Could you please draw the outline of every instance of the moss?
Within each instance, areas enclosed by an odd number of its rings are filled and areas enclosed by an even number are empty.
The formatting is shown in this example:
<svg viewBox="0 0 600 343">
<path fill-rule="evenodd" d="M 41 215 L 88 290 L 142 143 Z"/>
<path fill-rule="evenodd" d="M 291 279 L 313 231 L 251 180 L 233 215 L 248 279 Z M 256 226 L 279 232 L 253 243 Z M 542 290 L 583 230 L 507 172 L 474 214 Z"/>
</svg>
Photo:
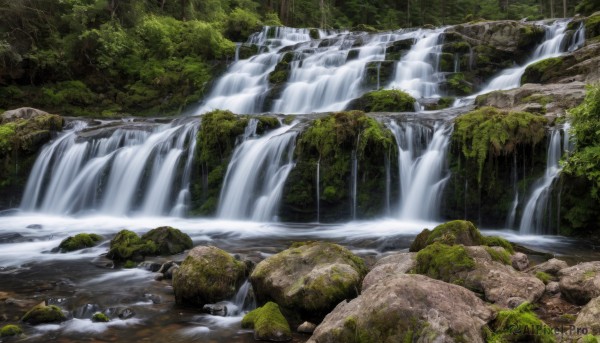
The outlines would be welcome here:
<svg viewBox="0 0 600 343">
<path fill-rule="evenodd" d="M 512 255 L 514 252 L 514 248 L 512 244 L 504 238 L 496 236 L 484 236 L 483 239 L 483 244 L 490 247 L 495 247 L 493 246 L 501 247 Z"/>
<path fill-rule="evenodd" d="M 487 332 L 487 342 L 524 342 L 549 343 L 556 342 L 553 329 L 549 327 L 541 320 L 537 316 L 533 311 L 533 307 L 529 302 L 525 302 L 516 308 L 511 310 L 503 310 L 499 312 L 496 318 L 491 324 L 492 330 Z"/>
<path fill-rule="evenodd" d="M 600 36 L 600 15 L 596 12 L 595 15 L 593 15 L 585 19 L 584 23 L 585 27 L 585 35 L 588 40 L 598 36 Z"/>
<path fill-rule="evenodd" d="M 450 93 L 456 95 L 461 96 L 468 95 L 473 93 L 473 87 L 471 83 L 466 80 L 464 73 L 453 73 L 446 77 L 446 82 L 448 86 Z"/>
<path fill-rule="evenodd" d="M 425 248 L 428 244 L 428 239 L 431 232 L 430 230 L 426 228 L 417 235 L 411 244 L 409 248 L 409 252 L 417 252 Z"/>
<path fill-rule="evenodd" d="M 499 248 L 495 249 L 491 247 L 485 247 L 486 250 L 491 257 L 493 261 L 496 261 L 502 263 L 506 265 L 511 265 L 511 256 L 507 251 L 502 248 Z"/>
<path fill-rule="evenodd" d="M 156 252 L 160 255 L 175 255 L 193 247 L 193 242 L 189 235 L 186 234 L 175 228 L 165 226 L 156 228 L 143 235 L 140 240 L 144 242 L 149 241 L 155 242 L 157 248 Z"/>
<path fill-rule="evenodd" d="M 277 64 L 274 69 L 269 75 L 269 82 L 274 85 L 278 85 L 287 82 L 291 71 L 291 67 L 290 63 L 293 61 L 295 54 L 292 52 L 288 52 L 283 55 L 281 59 Z"/>
<path fill-rule="evenodd" d="M 426 247 L 417 253 L 416 260 L 416 265 L 415 269 L 416 273 L 426 275 L 430 277 L 450 283 L 460 280 L 459 273 L 470 271 L 475 265 L 474 261 L 467 253 L 464 247 L 459 245 L 451 246 L 436 242 Z"/>
<path fill-rule="evenodd" d="M 255 338 L 259 340 L 264 339 L 283 340 L 287 340 L 291 339 L 291 331 L 287 321 L 281 312 L 278 305 L 272 302 L 267 302 L 265 305 L 250 312 L 243 317 L 241 324 L 242 328 L 250 329 L 254 329 L 255 333 Z"/>
<path fill-rule="evenodd" d="M 544 117 L 525 112 L 511 112 L 507 113 L 491 107 L 484 107 L 458 117 L 455 121 L 455 129 L 451 138 L 460 145 L 463 155 L 468 159 L 472 159 L 477 162 L 478 167 L 477 182 L 481 183 L 483 167 L 488 155 L 495 156 L 508 154 L 514 152 L 517 146 L 525 144 L 534 145 L 542 141 L 545 137 L 545 126 L 548 122 Z"/>
<path fill-rule="evenodd" d="M 445 223 L 439 225 L 433 229 L 427 238 L 426 244 L 429 245 L 437 242 L 448 245 L 462 244 L 467 246 L 480 245 L 483 243 L 483 238 L 479 231 L 471 221 L 456 220 Z"/>
<path fill-rule="evenodd" d="M 380 90 L 376 91 L 372 91 L 365 94 L 359 98 L 351 101 L 347 107 L 347 109 L 354 110 L 359 110 L 367 112 L 413 112 L 415 100 L 412 96 L 400 90 Z"/>
<path fill-rule="evenodd" d="M 137 265 L 137 263 L 131 260 L 128 260 L 123 263 L 123 268 L 130 269 L 135 268 Z"/>
<path fill-rule="evenodd" d="M 388 311 L 383 310 L 374 313 L 370 313 L 366 316 L 357 316 L 351 315 L 345 318 L 342 327 L 331 331 L 332 336 L 330 341 L 335 342 L 379 343 L 380 342 L 398 342 L 407 343 L 421 341 L 429 341 L 433 340 L 437 337 L 437 333 L 429 331 L 429 323 L 419 318 L 415 318 L 409 310 L 391 313 Z"/>
<path fill-rule="evenodd" d="M 537 271 L 539 272 L 536 272 L 535 276 L 545 284 L 548 284 L 549 282 L 553 280 L 553 279 L 552 275 L 549 274 L 542 271 Z"/>
<path fill-rule="evenodd" d="M 590 334 L 586 335 L 581 338 L 582 342 L 583 343 L 596 343 L 600 342 L 600 337 L 592 335 L 593 334 Z"/>
<path fill-rule="evenodd" d="M 252 117 L 255 118 L 259 121 L 258 122 L 256 130 L 257 134 L 262 134 L 270 130 L 277 128 L 281 126 L 280 122 L 278 118 L 274 116 L 268 116 L 262 115 L 260 116 Z M 288 126 L 291 123 L 287 123 Z"/>
<path fill-rule="evenodd" d="M 311 28 L 309 31 L 309 35 L 311 39 L 315 40 L 320 38 L 319 30 L 315 28 Z"/>
<path fill-rule="evenodd" d="M 385 59 L 388 61 L 396 61 L 400 60 L 402 56 L 406 54 L 416 42 L 416 40 L 411 38 L 412 39 L 406 39 L 393 42 L 387 45 Z"/>
<path fill-rule="evenodd" d="M 561 67 L 563 60 L 561 57 L 554 57 L 542 60 L 532 64 L 527 67 L 524 73 L 521 77 L 521 84 L 530 83 L 545 83 L 560 74 L 562 68 Z"/>
<path fill-rule="evenodd" d="M 22 329 L 18 326 L 16 325 L 10 324 L 3 326 L 0 330 L 0 337 L 5 337 L 21 335 L 23 333 Z"/>
<path fill-rule="evenodd" d="M 127 230 L 121 230 L 111 241 L 109 250 L 107 254 L 107 257 L 116 261 L 125 261 L 130 260 L 135 261 L 139 261 L 143 260 L 145 256 L 152 256 L 158 254 L 158 249 L 155 243 L 150 240 L 143 240 L 134 232 Z"/>
<path fill-rule="evenodd" d="M 371 62 L 367 62 L 365 66 L 364 74 L 362 78 L 363 85 L 368 89 L 378 88 L 389 83 L 394 75 L 395 65 L 394 61 L 375 61 Z"/>
<path fill-rule="evenodd" d="M 62 241 L 59 246 L 59 249 L 63 252 L 69 252 L 86 248 L 95 246 L 104 239 L 102 236 L 95 234 L 90 234 L 82 233 L 74 236 L 70 236 Z"/>
<path fill-rule="evenodd" d="M 588 271 L 584 272 L 583 276 L 585 280 L 593 279 L 596 275 L 596 272 L 593 270 Z"/>
<path fill-rule="evenodd" d="M 42 304 L 36 306 L 26 313 L 21 319 L 21 321 L 34 325 L 45 323 L 53 323 L 65 321 L 66 317 L 60 308 L 54 305 L 46 306 Z"/>
<path fill-rule="evenodd" d="M 101 312 L 95 312 L 91 319 L 93 323 L 94 322 L 109 322 L 110 320 L 110 318 L 108 316 Z"/>
</svg>

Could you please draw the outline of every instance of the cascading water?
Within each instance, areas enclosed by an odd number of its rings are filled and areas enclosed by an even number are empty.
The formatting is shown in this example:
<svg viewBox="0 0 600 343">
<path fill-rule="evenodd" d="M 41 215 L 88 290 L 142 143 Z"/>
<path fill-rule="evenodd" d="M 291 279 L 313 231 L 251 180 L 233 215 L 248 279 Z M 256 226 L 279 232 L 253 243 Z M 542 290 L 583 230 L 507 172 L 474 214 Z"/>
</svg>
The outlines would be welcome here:
<svg viewBox="0 0 600 343">
<path fill-rule="evenodd" d="M 272 131 L 259 138 L 249 139 L 244 140 L 235 150 L 227 170 L 218 206 L 218 217 L 229 219 L 251 219 L 257 221 L 268 221 L 273 220 L 280 201 L 285 181 L 294 164 L 292 159 L 297 131 L 292 130 L 293 125 L 285 125 L 280 128 Z"/>
<path fill-rule="evenodd" d="M 565 136 L 561 139 L 561 130 L 555 127 L 551 132 L 547 155 L 546 170 L 544 174 L 539 180 L 534 183 L 533 189 L 524 207 L 519 229 L 520 233 L 525 234 L 544 234 L 548 232 L 545 230 L 549 225 L 548 210 L 553 184 L 562 169 L 559 163 L 561 157 L 566 150 L 570 149 L 569 143 L 568 133 L 570 126 L 567 122 L 563 127 Z"/>
<path fill-rule="evenodd" d="M 391 121 L 388 126 L 394 135 L 398 148 L 398 158 L 400 187 L 399 218 L 404 219 L 431 220 L 436 218 L 439 209 L 440 197 L 444 186 L 449 177 L 446 165 L 446 156 L 452 128 L 444 123 L 436 123 L 434 128 L 421 124 L 409 122 L 398 123 Z"/>
<path fill-rule="evenodd" d="M 81 131 L 87 125 L 79 123 L 71 130 L 43 149 L 32 170 L 21 205 L 22 210 L 28 211 L 39 210 L 46 213 L 71 214 L 86 211 L 97 211 L 104 214 L 124 215 L 136 212 L 148 215 L 163 215 L 171 213 L 184 213 L 186 205 L 186 196 L 191 170 L 191 156 L 194 152 L 198 123 L 170 124 L 154 127 L 131 124 L 135 127 L 116 128 L 108 137 L 102 132 L 102 138 L 85 138 L 86 133 Z M 180 171 L 183 175 L 180 183 L 176 182 Z M 181 185 L 179 189 L 172 189 L 175 184 Z"/>
</svg>

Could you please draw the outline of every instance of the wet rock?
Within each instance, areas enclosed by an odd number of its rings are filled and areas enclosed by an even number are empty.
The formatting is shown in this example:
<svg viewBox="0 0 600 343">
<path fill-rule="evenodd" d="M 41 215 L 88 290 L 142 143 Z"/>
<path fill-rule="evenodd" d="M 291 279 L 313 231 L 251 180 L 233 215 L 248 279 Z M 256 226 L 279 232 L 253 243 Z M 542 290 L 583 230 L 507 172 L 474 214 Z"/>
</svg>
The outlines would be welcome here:
<svg viewBox="0 0 600 343">
<path fill-rule="evenodd" d="M 38 109 L 27 107 L 23 107 L 12 110 L 5 111 L 1 116 L 2 122 L 14 121 L 18 119 L 31 119 L 36 117 L 50 114 L 46 112 Z"/>
<path fill-rule="evenodd" d="M 588 334 L 600 335 L 600 297 L 597 297 L 588 302 L 588 303 L 581 311 L 578 316 L 574 324 L 576 328 L 588 328 Z"/>
<path fill-rule="evenodd" d="M 527 272 L 534 275 L 539 272 L 543 272 L 554 276 L 558 275 L 559 271 L 563 269 L 568 268 L 568 264 L 564 261 L 554 258 L 534 266 L 528 269 Z"/>
<path fill-rule="evenodd" d="M 138 267 L 139 268 L 155 273 L 159 271 L 161 269 L 162 265 L 162 264 L 155 262 L 148 261 L 144 261 L 139 264 Z"/>
<path fill-rule="evenodd" d="M 43 228 L 43 226 L 39 224 L 31 224 L 27 226 L 26 227 L 26 228 L 31 229 L 33 229 L 38 230 Z"/>
<path fill-rule="evenodd" d="M 268 302 L 262 307 L 255 309 L 244 316 L 241 324 L 243 328 L 254 329 L 254 337 L 256 340 L 279 341 L 288 341 L 292 339 L 291 331 L 287 321 L 281 312 L 278 305 L 272 302 Z"/>
<path fill-rule="evenodd" d="M 511 264 L 513 268 L 519 271 L 523 271 L 529 267 L 529 261 L 527 255 L 519 252 L 517 252 L 511 256 Z"/>
<path fill-rule="evenodd" d="M 95 246 L 104 239 L 102 236 L 95 234 L 91 234 L 81 233 L 74 236 L 70 236 L 65 239 L 59 244 L 58 249 L 62 252 L 70 252 L 87 248 Z"/>
<path fill-rule="evenodd" d="M 160 227 L 150 230 L 147 234 L 142 235 L 141 240 L 144 241 L 150 240 L 156 244 L 157 254 L 165 256 L 177 254 L 193 247 L 193 243 L 189 235 L 186 234 L 175 228 L 164 226 L 165 227 Z"/>
<path fill-rule="evenodd" d="M 412 252 L 417 252 L 429 245 L 437 242 L 449 245 L 461 244 L 465 246 L 474 246 L 483 244 L 483 238 L 477 228 L 469 221 L 459 220 L 455 220 L 437 226 L 431 231 L 427 229 L 423 230 L 415 239 L 411 245 L 409 251 Z"/>
<path fill-rule="evenodd" d="M 143 261 L 145 256 L 153 256 L 157 254 L 157 247 L 155 243 L 149 240 L 144 241 L 134 232 L 127 230 L 121 230 L 111 241 L 109 250 L 106 256 L 112 260 L 121 262 L 130 261 L 139 262 Z"/>
<path fill-rule="evenodd" d="M 323 321 L 317 328 L 308 342 L 312 343 L 343 342 L 356 342 L 358 337 L 365 341 L 379 342 L 428 341 L 434 336 L 436 342 L 454 342 L 457 337 L 468 342 L 483 342 L 482 329 L 493 317 L 493 311 L 473 293 L 466 288 L 436 280 L 421 275 L 401 274 L 369 288 L 356 299 L 341 302 Z"/>
<path fill-rule="evenodd" d="M 297 329 L 297 332 L 302 333 L 312 334 L 316 328 L 317 326 L 314 324 L 310 322 L 305 321 L 305 322 L 299 325 Z"/>
<path fill-rule="evenodd" d="M 99 305 L 95 304 L 86 304 L 73 311 L 73 316 L 74 318 L 83 319 L 91 318 L 92 315 L 97 312 L 101 310 Z"/>
<path fill-rule="evenodd" d="M 10 233 L 0 233 L 0 243 L 10 243 L 18 240 L 24 237 L 21 234 L 17 233 L 12 233 L 8 232 Z"/>
<path fill-rule="evenodd" d="M 368 112 L 414 112 L 415 99 L 407 93 L 400 90 L 377 90 L 366 93 L 360 97 L 349 102 L 345 110 L 358 110 Z"/>
<path fill-rule="evenodd" d="M 112 269 L 116 268 L 114 262 L 106 257 L 106 253 L 101 255 L 96 257 L 92 260 L 92 264 L 93 264 L 98 267 L 103 268 Z"/>
<path fill-rule="evenodd" d="M 362 284 L 362 290 L 363 292 L 375 284 L 383 282 L 388 278 L 397 276 L 399 274 L 403 274 L 408 272 L 415 267 L 416 263 L 415 256 L 416 258 L 416 253 L 398 253 L 396 254 L 390 255 L 380 259 L 364 278 Z"/>
<path fill-rule="evenodd" d="M 454 33 L 460 35 L 462 39 L 473 45 L 481 45 L 490 46 L 500 50 L 520 54 L 524 51 L 527 51 L 545 37 L 545 31 L 543 27 L 529 23 L 525 23 L 514 21 L 504 21 L 487 21 L 454 26 L 449 29 L 446 34 Z"/>
<path fill-rule="evenodd" d="M 198 246 L 191 250 L 179 268 L 174 271 L 173 276 L 173 286 L 176 302 L 180 304 L 193 305 L 201 307 L 206 304 L 214 303 L 232 298 L 246 277 L 246 267 L 244 263 L 236 260 L 228 253 L 218 248 L 211 246 Z"/>
<path fill-rule="evenodd" d="M 109 322 L 110 320 L 110 318 L 106 315 L 105 314 L 100 312 L 97 312 L 93 314 L 91 318 L 92 322 Z"/>
<path fill-rule="evenodd" d="M 549 282 L 546 286 L 546 292 L 550 294 L 556 294 L 560 293 L 560 287 L 559 282 Z"/>
<path fill-rule="evenodd" d="M 525 302 L 526 302 L 526 300 L 522 298 L 518 297 L 512 297 L 508 299 L 506 303 L 508 308 L 511 309 L 517 308 L 517 307 Z"/>
<path fill-rule="evenodd" d="M 59 323 L 64 321 L 67 319 L 65 315 L 59 307 L 55 305 L 50 305 L 48 306 L 43 302 L 34 307 L 24 315 L 20 320 L 29 324 L 34 325 L 50 323 Z"/>
<path fill-rule="evenodd" d="M 207 304 L 203 306 L 202 311 L 204 313 L 205 313 L 216 316 L 223 316 L 223 317 L 227 316 L 228 310 L 227 306 L 223 304 Z"/>
<path fill-rule="evenodd" d="M 118 317 L 123 320 L 125 320 L 133 317 L 137 314 L 131 309 L 129 308 L 125 308 L 121 310 L 120 310 L 118 314 Z"/>
<path fill-rule="evenodd" d="M 570 302 L 579 305 L 584 305 L 594 298 L 600 296 L 600 261 L 596 261 L 594 262 L 589 262 L 581 263 L 571 267 L 562 269 L 558 273 L 561 292 Z"/>
<path fill-rule="evenodd" d="M 258 264 L 250 277 L 251 282 L 258 302 L 263 303 L 270 300 L 275 302 L 285 309 L 298 314 L 302 317 L 308 319 L 320 319 L 342 300 L 355 297 L 360 288 L 360 284 L 367 270 L 363 260 L 346 249 L 336 244 L 320 242 L 301 243 L 268 258 Z"/>
<path fill-rule="evenodd" d="M 10 324 L 3 326 L 0 330 L 0 337 L 8 337 L 21 335 L 23 332 L 21 328 L 19 326 Z"/>
<path fill-rule="evenodd" d="M 172 279 L 173 274 L 175 270 L 179 269 L 179 265 L 177 262 L 171 261 L 166 261 L 160 268 L 157 272 L 163 275 L 163 279 L 168 279 L 166 280 Z"/>
<path fill-rule="evenodd" d="M 146 293 L 148 294 L 144 294 L 144 298 L 150 301 L 154 304 L 158 304 L 162 303 L 162 299 L 161 296 L 153 294 Z"/>
</svg>

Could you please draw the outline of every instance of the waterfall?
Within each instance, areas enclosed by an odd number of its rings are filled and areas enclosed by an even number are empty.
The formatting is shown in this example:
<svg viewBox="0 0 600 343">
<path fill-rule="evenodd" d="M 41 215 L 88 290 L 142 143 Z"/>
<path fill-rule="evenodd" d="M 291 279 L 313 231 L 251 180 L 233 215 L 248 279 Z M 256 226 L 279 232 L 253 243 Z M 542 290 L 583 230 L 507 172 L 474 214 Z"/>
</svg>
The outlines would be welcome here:
<svg viewBox="0 0 600 343">
<path fill-rule="evenodd" d="M 585 40 L 585 26 L 583 22 L 582 21 L 578 28 L 573 37 L 570 45 L 568 49 L 569 52 L 574 51 L 584 46 Z"/>
<path fill-rule="evenodd" d="M 354 220 L 356 219 L 357 199 L 357 190 L 358 168 L 358 162 L 357 153 L 354 149 L 351 154 L 351 161 L 352 165 L 351 172 L 350 195 L 351 201 L 351 206 L 350 211 L 352 219 Z M 357 145 L 358 147 L 358 142 Z"/>
<path fill-rule="evenodd" d="M 517 156 L 516 151 L 513 155 L 513 165 L 511 175 L 511 182 L 513 183 L 513 187 L 514 199 L 511 205 L 511 209 L 507 219 L 507 223 L 506 224 L 507 228 L 512 229 L 514 225 L 515 221 L 516 213 L 518 207 L 519 201 L 518 183 L 517 170 Z"/>
<path fill-rule="evenodd" d="M 86 138 L 85 124 L 76 124 L 74 129 L 67 131 L 64 135 L 42 150 L 31 172 L 21 206 L 23 210 L 39 210 L 46 213 L 67 214 L 79 213 L 85 211 L 97 211 L 104 214 L 124 215 L 136 212 L 146 215 L 162 215 L 172 213 L 181 213 L 185 210 L 187 197 L 181 195 L 187 193 L 192 158 L 195 146 L 195 136 L 198 129 L 198 123 L 189 122 L 182 124 L 173 123 L 164 125 L 131 124 L 116 128 L 89 128 L 97 131 L 97 135 Z M 174 189 L 173 185 L 179 182 L 180 188 Z M 182 169 L 181 160 L 186 160 Z M 145 203 L 140 203 L 140 199 L 145 199 Z M 183 168 L 183 177 L 179 175 Z"/>
<path fill-rule="evenodd" d="M 558 21 L 549 26 L 544 26 L 546 31 L 545 35 L 545 39 L 541 44 L 537 46 L 532 56 L 525 65 L 504 70 L 501 74 L 492 79 L 488 84 L 479 94 L 487 93 L 496 90 L 505 90 L 519 87 L 521 82 L 521 77 L 528 66 L 539 61 L 547 58 L 559 56 L 566 49 L 565 42 L 567 21 Z"/>
<path fill-rule="evenodd" d="M 407 122 L 397 123 L 391 120 L 389 127 L 395 137 L 399 153 L 398 157 L 400 188 L 399 217 L 403 219 L 413 219 L 428 220 L 435 219 L 439 207 L 441 195 L 445 184 L 449 177 L 446 165 L 446 158 L 451 132 L 451 127 L 442 123 L 436 123 L 433 129 L 422 124 Z"/>
<path fill-rule="evenodd" d="M 317 222 L 320 222 L 320 157 L 316 165 L 316 183 L 315 181 L 316 197 L 317 217 Z"/>
<path fill-rule="evenodd" d="M 390 85 L 391 88 L 397 88 L 406 91 L 417 99 L 438 96 L 438 84 L 441 80 L 441 76 L 438 72 L 439 58 L 442 52 L 441 35 L 445 29 L 438 29 L 436 30 L 420 30 L 416 33 L 417 41 L 406 55 L 397 65 L 393 82 Z"/>
<path fill-rule="evenodd" d="M 551 130 L 547 154 L 546 169 L 544 175 L 534 183 L 533 189 L 526 203 L 521 220 L 519 229 L 520 233 L 527 234 L 543 234 L 548 232 L 545 229 L 550 225 L 547 215 L 549 214 L 548 207 L 550 200 L 553 183 L 559 175 L 562 168 L 559 163 L 561 157 L 565 150 L 569 149 L 568 140 L 568 131 L 571 126 L 567 123 L 563 126 L 565 138 L 561 138 L 561 131 L 557 127 Z"/>
<path fill-rule="evenodd" d="M 285 125 L 258 138 L 248 138 L 236 147 L 226 173 L 218 207 L 218 217 L 230 219 L 251 219 L 257 221 L 269 221 L 274 219 L 281 197 L 285 181 L 294 164 L 292 159 L 297 131 L 292 129 L 293 125 Z"/>
</svg>

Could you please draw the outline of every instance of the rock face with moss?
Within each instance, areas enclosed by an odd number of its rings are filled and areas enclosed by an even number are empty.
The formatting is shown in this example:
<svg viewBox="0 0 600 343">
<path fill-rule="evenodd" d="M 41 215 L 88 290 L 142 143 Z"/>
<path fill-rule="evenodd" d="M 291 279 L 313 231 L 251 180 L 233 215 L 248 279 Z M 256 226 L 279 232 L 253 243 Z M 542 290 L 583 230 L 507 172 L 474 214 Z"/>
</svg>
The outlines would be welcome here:
<svg viewBox="0 0 600 343">
<path fill-rule="evenodd" d="M 181 305 L 202 307 L 207 304 L 230 299 L 235 295 L 237 290 L 244 280 L 247 273 L 246 265 L 221 249 L 211 246 L 198 246 L 191 250 L 179 268 L 173 273 L 173 286 L 176 302 Z"/>
<path fill-rule="evenodd" d="M 412 252 L 417 252 L 434 243 L 437 242 L 449 245 L 461 244 L 465 246 L 481 245 L 484 243 L 484 239 L 477 228 L 473 224 L 472 222 L 461 220 L 457 220 L 441 224 L 440 224 L 431 231 L 427 229 L 423 230 L 415 239 L 408 250 Z"/>
<path fill-rule="evenodd" d="M 156 243 L 150 240 L 142 240 L 139 235 L 134 232 L 127 230 L 121 230 L 111 241 L 109 250 L 107 254 L 107 257 L 116 261 L 124 262 L 129 260 L 132 261 L 143 261 L 145 256 L 153 256 L 157 255 L 157 248 Z"/>
<path fill-rule="evenodd" d="M 441 212 L 445 218 L 463 218 L 480 221 L 478 225 L 505 225 L 506 213 L 509 213 L 514 199 L 514 173 L 517 172 L 517 179 L 522 181 L 521 187 L 527 189 L 534 180 L 545 172 L 546 162 L 546 131 L 547 119 L 543 116 L 525 112 L 506 112 L 487 106 L 456 117 L 450 152 L 450 160 L 451 177 L 444 191 Z"/>
<path fill-rule="evenodd" d="M 254 337 L 256 340 L 277 341 L 287 341 L 292 339 L 291 331 L 288 322 L 282 314 L 277 303 L 269 302 L 263 306 L 252 311 L 245 315 L 241 324 L 242 328 L 250 329 L 254 329 Z"/>
<path fill-rule="evenodd" d="M 367 271 L 363 260 L 346 249 L 336 244 L 320 242 L 314 242 L 290 248 L 268 258 L 258 264 L 252 273 L 250 278 L 258 303 L 274 301 L 286 310 L 300 315 L 304 320 L 320 320 L 342 300 L 356 297 L 362 280 Z"/>
<path fill-rule="evenodd" d="M 20 108 L 18 109 L 4 112 L 0 120 L 0 208 L 14 207 L 20 202 L 21 196 L 27 182 L 27 178 L 34 163 L 36 155 L 40 148 L 52 138 L 53 134 L 62 129 L 64 122 L 63 118 L 57 115 L 49 114 L 43 111 L 31 108 Z"/>
<path fill-rule="evenodd" d="M 379 90 L 375 91 L 372 91 L 365 94 L 359 98 L 352 101 L 347 105 L 347 110 L 359 110 L 367 112 L 413 112 L 414 110 L 415 99 L 408 94 L 400 90 Z"/>
<path fill-rule="evenodd" d="M 486 331 L 486 336 L 487 342 L 522 342 L 551 343 L 556 342 L 554 335 L 554 330 L 547 325 L 541 320 L 537 316 L 533 311 L 534 306 L 528 302 L 524 302 L 516 308 L 511 310 L 503 310 L 499 312 L 497 316 Z"/>
<path fill-rule="evenodd" d="M 416 253 L 398 253 L 387 256 L 377 261 L 363 280 L 362 285 L 362 289 L 363 293 L 367 289 L 378 283 L 385 282 L 388 278 L 407 273 L 414 269 L 416 265 Z"/>
<path fill-rule="evenodd" d="M 4 326 L 0 329 L 0 337 L 8 337 L 21 335 L 23 333 L 22 329 L 18 326 L 9 324 Z"/>
<path fill-rule="evenodd" d="M 390 162 L 397 161 L 397 149 L 391 132 L 380 122 L 360 111 L 339 112 L 315 119 L 298 137 L 295 153 L 296 166 L 290 173 L 285 183 L 282 202 L 280 209 L 280 218 L 285 221 L 313 221 L 318 219 L 327 223 L 354 217 L 374 217 L 383 213 L 385 209 L 385 162 L 388 158 Z M 357 185 L 354 199 L 350 185 L 353 175 L 353 164 L 357 167 Z M 317 166 L 319 170 L 319 184 L 316 190 Z M 354 207 L 352 203 L 355 198 L 356 204 L 356 213 L 351 213 Z"/>
<path fill-rule="evenodd" d="M 157 248 L 157 253 L 164 256 L 177 254 L 193 247 L 193 243 L 189 235 L 186 234 L 175 228 L 165 226 L 153 229 L 141 237 L 141 241 L 147 241 L 149 240 L 155 243 Z"/>
<path fill-rule="evenodd" d="M 600 297 L 596 297 L 587 303 L 585 307 L 581 311 L 578 316 L 574 324 L 575 327 L 584 328 L 588 328 L 588 333 L 596 335 L 600 335 L 600 320 L 597 319 L 600 318 Z"/>
<path fill-rule="evenodd" d="M 90 234 L 82 233 L 74 236 L 70 236 L 62 241 L 61 242 L 58 248 L 63 252 L 69 252 L 95 246 L 104 239 L 102 236 L 95 234 Z"/>
<path fill-rule="evenodd" d="M 600 261 L 590 262 L 581 263 L 571 267 L 562 269 L 559 271 L 558 275 L 560 279 L 560 288 L 563 295 L 570 301 L 578 305 L 584 305 L 594 298 L 600 296 Z"/>
<path fill-rule="evenodd" d="M 67 319 L 65 315 L 62 311 L 58 306 L 52 305 L 46 306 L 43 302 L 34 307 L 24 315 L 20 320 L 29 324 L 34 325 L 50 323 L 59 323 L 64 321 Z"/>
<path fill-rule="evenodd" d="M 349 302 L 343 301 L 329 314 L 317 328 L 308 343 L 346 342 L 415 342 L 428 341 L 451 342 L 483 342 L 482 329 L 493 317 L 493 311 L 481 300 L 466 288 L 449 284 L 420 275 L 401 274 L 386 280 L 384 283 L 378 283 L 367 289 L 357 298 Z"/>
</svg>

